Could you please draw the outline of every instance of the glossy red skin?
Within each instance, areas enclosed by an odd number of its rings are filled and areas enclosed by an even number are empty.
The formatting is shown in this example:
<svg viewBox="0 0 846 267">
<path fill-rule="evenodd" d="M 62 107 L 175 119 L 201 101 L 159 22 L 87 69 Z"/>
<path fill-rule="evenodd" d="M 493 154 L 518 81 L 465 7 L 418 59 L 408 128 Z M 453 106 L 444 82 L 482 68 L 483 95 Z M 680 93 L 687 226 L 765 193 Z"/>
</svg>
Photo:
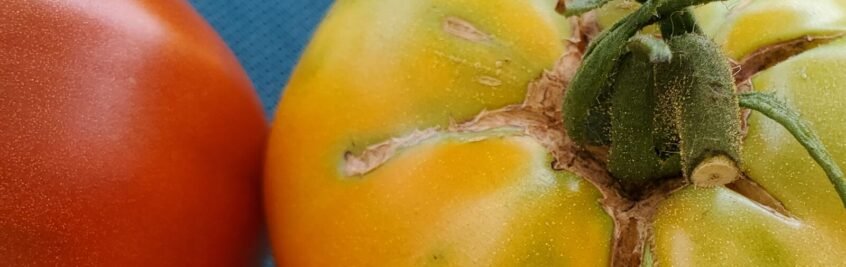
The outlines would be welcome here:
<svg viewBox="0 0 846 267">
<path fill-rule="evenodd" d="M 259 186 L 266 126 L 259 103 L 243 70 L 219 38 L 184 1 L 171 0 L 0 0 L 0 131 L 0 266 L 245 266 L 255 262 L 261 218 Z"/>
</svg>

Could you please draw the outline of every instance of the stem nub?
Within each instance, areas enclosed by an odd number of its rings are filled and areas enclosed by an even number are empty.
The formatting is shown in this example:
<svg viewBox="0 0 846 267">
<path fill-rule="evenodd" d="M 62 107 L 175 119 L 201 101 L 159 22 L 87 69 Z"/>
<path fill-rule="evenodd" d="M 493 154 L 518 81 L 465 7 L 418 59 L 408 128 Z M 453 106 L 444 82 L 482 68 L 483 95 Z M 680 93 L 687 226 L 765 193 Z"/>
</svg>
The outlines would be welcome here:
<svg viewBox="0 0 846 267">
<path fill-rule="evenodd" d="M 695 168 L 690 176 L 690 179 L 694 185 L 701 187 L 711 187 L 725 185 L 733 182 L 740 178 L 741 174 L 739 168 L 734 160 L 724 155 L 718 155 L 704 160 Z"/>
</svg>

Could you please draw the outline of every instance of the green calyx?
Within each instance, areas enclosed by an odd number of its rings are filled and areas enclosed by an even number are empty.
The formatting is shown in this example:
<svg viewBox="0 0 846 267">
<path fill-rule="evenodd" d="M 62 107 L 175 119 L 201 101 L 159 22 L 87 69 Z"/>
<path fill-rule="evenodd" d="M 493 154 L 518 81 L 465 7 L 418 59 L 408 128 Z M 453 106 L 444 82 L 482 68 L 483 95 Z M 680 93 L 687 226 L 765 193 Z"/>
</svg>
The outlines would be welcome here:
<svg viewBox="0 0 846 267">
<path fill-rule="evenodd" d="M 701 163 L 716 157 L 728 159 L 730 168 L 737 169 L 735 163 L 739 158 L 739 135 L 728 129 L 739 129 L 739 120 L 725 120 L 727 113 L 738 114 L 731 74 L 719 50 L 704 37 L 696 34 L 698 28 L 688 10 L 687 6 L 709 2 L 702 0 L 684 1 L 648 0 L 636 11 L 619 22 L 595 39 L 586 52 L 583 63 L 570 85 L 565 97 L 564 120 L 568 135 L 576 142 L 585 145 L 611 145 L 609 169 L 626 187 L 637 188 L 653 180 L 682 173 L 691 178 Z M 669 25 L 680 25 L 679 30 L 670 29 L 664 38 L 682 43 L 673 46 L 658 38 L 642 35 L 634 36 L 640 29 L 656 22 Z M 686 142 L 680 137 L 709 126 L 708 135 L 714 142 Z M 717 81 L 725 98 L 715 99 L 702 91 L 700 84 L 711 84 Z M 702 74 L 690 76 L 703 67 L 694 64 L 707 57 L 711 75 Z M 726 107 L 714 112 L 690 112 L 711 105 L 716 101 Z M 693 60 L 685 59 L 688 53 L 702 56 Z M 707 176 L 722 173 L 706 170 Z M 683 42 L 693 38 L 706 42 Z M 701 121 L 702 117 L 714 118 Z"/>
<path fill-rule="evenodd" d="M 591 145 L 607 145 L 610 141 L 610 131 L 609 126 L 610 116 L 605 109 L 596 107 L 608 104 L 602 102 L 603 94 L 608 95 L 608 91 L 613 84 L 614 74 L 618 59 L 625 53 L 628 39 L 635 35 L 640 29 L 661 20 L 690 6 L 712 2 L 717 0 L 648 0 L 637 10 L 614 25 L 595 39 L 588 48 L 585 54 L 583 63 L 570 85 L 565 97 L 566 101 L 563 108 L 565 114 L 564 123 L 570 137 L 576 142 Z M 573 0 L 566 3 L 571 6 L 577 2 L 594 2 Z"/>
<path fill-rule="evenodd" d="M 662 112 L 658 107 L 658 95 L 655 89 L 653 65 L 648 54 L 637 53 L 633 52 L 623 57 L 620 64 L 617 81 L 613 89 L 611 124 L 611 143 L 608 167 L 610 172 L 617 178 L 628 191 L 634 191 L 650 182 L 654 178 L 672 177 L 680 175 L 680 158 L 678 154 L 663 154 L 657 149 L 661 146 L 658 140 L 653 138 L 656 134 L 655 129 L 659 128 L 656 116 Z"/>
<path fill-rule="evenodd" d="M 759 111 L 785 126 L 806 148 L 811 155 L 826 172 L 846 206 L 846 177 L 807 125 L 800 120 L 797 114 L 772 97 L 756 94 L 737 95 L 730 65 L 718 46 L 702 34 L 689 7 L 715 0 L 645 0 L 640 8 L 598 36 L 587 49 L 581 66 L 569 86 L 564 103 L 564 125 L 570 138 L 580 145 L 601 145 L 610 147 L 608 169 L 627 192 L 639 192 L 643 187 L 666 178 L 684 176 L 697 186 L 717 186 L 729 183 L 740 177 L 741 107 Z M 602 5 L 609 1 L 573 1 L 566 1 L 566 14 L 580 14 Z M 661 38 L 645 35 L 635 35 L 640 29 L 654 23 L 660 23 L 662 32 Z"/>
</svg>

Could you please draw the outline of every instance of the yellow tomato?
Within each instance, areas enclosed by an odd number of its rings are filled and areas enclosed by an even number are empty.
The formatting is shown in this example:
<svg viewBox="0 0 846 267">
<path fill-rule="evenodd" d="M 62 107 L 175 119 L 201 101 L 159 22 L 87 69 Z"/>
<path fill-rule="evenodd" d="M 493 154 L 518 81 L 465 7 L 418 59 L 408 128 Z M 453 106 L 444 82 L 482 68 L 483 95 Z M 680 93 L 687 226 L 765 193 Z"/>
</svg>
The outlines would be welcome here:
<svg viewBox="0 0 846 267">
<path fill-rule="evenodd" d="M 612 264 L 615 234 L 615 218 L 603 188 L 569 168 L 554 168 L 558 153 L 525 122 L 500 122 L 477 129 L 461 128 L 490 111 L 521 107 L 534 84 L 565 55 L 577 50 L 578 24 L 553 12 L 557 0 L 407 0 L 338 0 L 319 29 L 289 83 L 275 117 L 266 164 L 265 201 L 274 254 L 281 266 L 599 266 Z M 789 214 L 783 215 L 726 188 L 684 188 L 656 205 L 649 246 L 656 261 L 674 266 L 706 266 L 839 265 L 846 256 L 846 213 L 822 172 L 789 134 L 764 117 L 752 116 L 744 146 L 745 172 L 784 204 Z M 761 48 L 807 36 L 834 36 L 846 31 L 846 1 L 761 0 L 714 3 L 695 10 L 703 29 L 721 45 L 729 57 L 739 60 Z M 835 107 L 846 94 L 846 72 L 836 71 L 846 63 L 845 42 L 838 41 L 809 50 L 756 76 L 753 84 L 758 91 L 778 91 L 812 122 L 841 164 L 846 164 L 845 112 Z M 599 25 L 607 25 L 630 10 L 633 3 L 613 3 L 600 12 Z M 545 126 L 553 130 L 563 127 L 552 119 Z M 563 64 L 558 71 L 571 71 L 579 66 Z"/>
</svg>

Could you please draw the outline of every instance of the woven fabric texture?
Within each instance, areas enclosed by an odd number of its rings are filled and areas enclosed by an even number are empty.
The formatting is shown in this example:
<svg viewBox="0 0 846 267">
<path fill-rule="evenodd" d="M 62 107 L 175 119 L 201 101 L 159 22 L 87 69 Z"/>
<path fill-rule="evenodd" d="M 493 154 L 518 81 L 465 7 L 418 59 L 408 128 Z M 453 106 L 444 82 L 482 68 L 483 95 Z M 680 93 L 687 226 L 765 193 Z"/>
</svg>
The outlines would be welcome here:
<svg viewBox="0 0 846 267">
<path fill-rule="evenodd" d="M 332 0 L 189 0 L 195 7 L 218 32 L 237 56 L 249 75 L 264 105 L 267 116 L 271 117 L 283 89 L 293 68 L 316 26 L 322 19 Z"/>
</svg>

